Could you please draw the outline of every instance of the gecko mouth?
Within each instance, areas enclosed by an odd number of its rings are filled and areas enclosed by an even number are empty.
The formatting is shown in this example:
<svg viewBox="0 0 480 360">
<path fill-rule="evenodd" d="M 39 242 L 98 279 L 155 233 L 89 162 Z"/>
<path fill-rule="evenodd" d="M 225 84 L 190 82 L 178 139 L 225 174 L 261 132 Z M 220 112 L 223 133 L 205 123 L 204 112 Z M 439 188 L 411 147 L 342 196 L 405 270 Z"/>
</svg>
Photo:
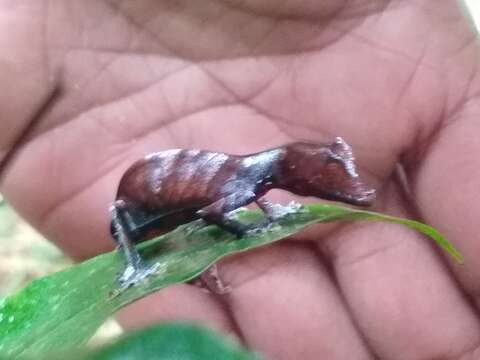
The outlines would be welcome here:
<svg viewBox="0 0 480 360">
<path fill-rule="evenodd" d="M 373 189 L 365 189 L 357 194 L 343 193 L 339 192 L 334 195 L 341 199 L 345 202 L 353 205 L 360 206 L 370 206 L 374 203 L 376 196 L 376 191 Z"/>
</svg>

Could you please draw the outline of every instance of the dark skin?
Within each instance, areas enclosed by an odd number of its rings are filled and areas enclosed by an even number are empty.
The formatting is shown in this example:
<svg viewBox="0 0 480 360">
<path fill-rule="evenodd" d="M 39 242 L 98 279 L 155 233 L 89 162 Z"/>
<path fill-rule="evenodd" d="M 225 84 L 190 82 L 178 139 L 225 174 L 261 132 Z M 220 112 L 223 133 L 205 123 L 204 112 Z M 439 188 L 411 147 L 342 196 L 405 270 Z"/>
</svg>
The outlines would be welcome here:
<svg viewBox="0 0 480 360">
<path fill-rule="evenodd" d="M 133 305 L 121 314 L 122 323 L 131 328 L 166 319 L 193 319 L 238 336 L 243 342 L 275 359 L 434 359 L 475 359 L 480 341 L 479 290 L 480 278 L 478 218 L 480 173 L 478 116 L 480 83 L 478 75 L 479 48 L 473 28 L 455 1 L 420 0 L 384 1 L 253 1 L 213 0 L 208 2 L 139 0 L 134 2 L 94 1 L 7 2 L 0 6 L 1 83 L 9 89 L 0 93 L 1 120 L 0 156 L 4 156 L 20 133 L 57 86 L 62 94 L 39 119 L 25 146 L 17 152 L 5 173 L 0 191 L 40 231 L 78 260 L 113 248 L 108 229 L 108 204 L 114 199 L 117 182 L 133 161 L 148 153 L 169 148 L 205 148 L 232 153 L 248 153 L 298 139 L 326 141 L 340 135 L 353 146 L 361 172 L 378 192 L 377 210 L 409 217 L 419 217 L 440 229 L 465 255 L 465 265 L 456 266 L 442 256 L 422 236 L 401 227 L 376 223 L 335 224 L 316 227 L 294 239 L 230 259 L 219 265 L 220 276 L 234 290 L 221 300 L 187 284 L 169 288 Z M 418 210 L 414 213 L 412 199 L 405 200 L 392 174 L 397 162 L 404 164 Z"/>
</svg>

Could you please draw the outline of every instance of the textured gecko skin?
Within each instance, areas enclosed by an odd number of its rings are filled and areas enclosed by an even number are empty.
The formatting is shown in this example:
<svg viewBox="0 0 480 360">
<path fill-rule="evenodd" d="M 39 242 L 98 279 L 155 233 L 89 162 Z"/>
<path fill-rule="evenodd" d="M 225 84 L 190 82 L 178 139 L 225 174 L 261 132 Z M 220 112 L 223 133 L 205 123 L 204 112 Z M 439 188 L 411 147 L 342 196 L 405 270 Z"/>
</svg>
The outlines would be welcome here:
<svg viewBox="0 0 480 360">
<path fill-rule="evenodd" d="M 125 173 L 120 181 L 115 202 L 112 207 L 112 235 L 126 252 L 135 251 L 131 244 L 151 238 L 156 233 L 171 230 L 179 225 L 201 218 L 207 223 L 216 224 L 233 233 L 240 236 L 247 230 L 244 226 L 230 219 L 227 213 L 255 201 L 267 216 L 271 218 L 271 205 L 260 197 L 273 188 L 283 189 L 300 196 L 310 196 L 362 206 L 371 205 L 375 198 L 375 190 L 366 185 L 357 174 L 351 147 L 340 138 L 328 144 L 295 143 L 282 146 L 257 153 L 241 156 L 208 151 L 175 149 L 163 151 L 149 155 L 133 164 Z M 140 261 L 137 255 L 133 254 L 134 261 Z M 129 254 L 125 254 L 129 263 Z"/>
</svg>

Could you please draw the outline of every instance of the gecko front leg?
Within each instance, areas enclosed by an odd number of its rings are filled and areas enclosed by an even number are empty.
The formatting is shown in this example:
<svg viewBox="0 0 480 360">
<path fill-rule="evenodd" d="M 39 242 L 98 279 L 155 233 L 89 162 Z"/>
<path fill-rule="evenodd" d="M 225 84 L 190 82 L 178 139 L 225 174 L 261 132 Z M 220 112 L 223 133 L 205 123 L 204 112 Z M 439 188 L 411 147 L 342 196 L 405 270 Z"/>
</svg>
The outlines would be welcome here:
<svg viewBox="0 0 480 360">
<path fill-rule="evenodd" d="M 201 209 L 197 213 L 204 221 L 210 224 L 214 224 L 234 234 L 238 237 L 244 236 L 243 235 L 252 228 L 230 218 L 228 213 L 254 201 L 256 196 L 254 192 L 250 191 L 246 191 L 244 192 L 234 193 L 224 197 Z"/>
</svg>

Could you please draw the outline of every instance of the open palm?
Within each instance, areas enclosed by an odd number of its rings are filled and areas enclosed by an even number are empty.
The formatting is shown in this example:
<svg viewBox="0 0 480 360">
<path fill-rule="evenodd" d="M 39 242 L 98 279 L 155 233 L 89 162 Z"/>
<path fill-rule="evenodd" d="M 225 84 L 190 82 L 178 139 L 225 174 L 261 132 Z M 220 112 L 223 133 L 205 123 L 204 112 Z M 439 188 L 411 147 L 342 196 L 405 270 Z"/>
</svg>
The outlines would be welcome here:
<svg viewBox="0 0 480 360">
<path fill-rule="evenodd" d="M 36 227 L 78 260 L 111 249 L 108 208 L 114 196 L 119 178 L 131 162 L 147 153 L 173 147 L 207 149 L 246 154 L 297 139 L 325 142 L 341 135 L 352 145 L 363 177 L 379 190 L 376 210 L 411 217 L 419 215 L 445 233 L 463 252 L 467 261 L 462 267 L 449 264 L 417 234 L 399 227 L 375 223 L 317 227 L 292 240 L 224 261 L 220 266 L 221 277 L 234 288 L 228 296 L 217 297 L 188 285 L 174 286 L 139 302 L 124 311 L 121 319 L 129 327 L 163 319 L 194 319 L 235 334 L 247 344 L 274 359 L 461 359 L 474 358 L 480 343 L 479 294 L 480 269 L 475 255 L 480 252 L 480 238 L 476 229 L 480 179 L 478 101 L 480 86 L 477 68 L 479 49 L 474 32 L 457 1 L 411 0 L 306 1 L 232 0 L 188 1 L 76 1 L 7 1 L 0 7 L 0 79 L 5 89 L 0 94 L 0 112 L 4 125 L 0 134 L 0 157 L 9 160 L 0 189 L 12 204 Z M 404 197 L 392 175 L 397 164 L 403 163 L 411 185 L 411 198 Z M 27 127 L 21 146 L 13 146 Z"/>
</svg>

